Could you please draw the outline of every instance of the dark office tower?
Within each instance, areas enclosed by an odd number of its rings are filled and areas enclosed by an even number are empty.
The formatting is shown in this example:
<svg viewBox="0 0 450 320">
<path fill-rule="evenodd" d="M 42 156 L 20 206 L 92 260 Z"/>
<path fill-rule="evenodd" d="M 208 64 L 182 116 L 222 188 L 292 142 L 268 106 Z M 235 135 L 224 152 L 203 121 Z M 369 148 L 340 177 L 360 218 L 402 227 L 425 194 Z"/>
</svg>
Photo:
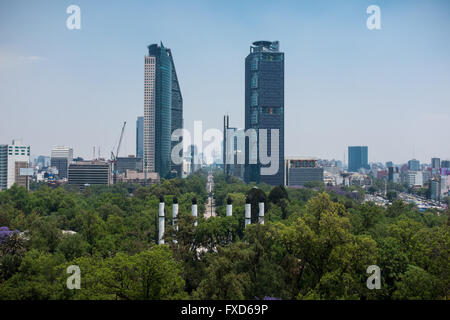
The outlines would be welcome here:
<svg viewBox="0 0 450 320">
<path fill-rule="evenodd" d="M 259 183 L 266 183 L 272 185 L 279 185 L 284 183 L 284 53 L 279 51 L 279 41 L 256 41 L 250 48 L 250 54 L 246 57 L 245 64 L 245 129 L 254 129 L 259 133 L 259 129 L 268 129 L 267 148 L 269 156 L 271 153 L 271 148 L 270 129 L 279 129 L 279 166 L 277 174 L 273 175 L 265 175 L 261 174 L 261 166 L 259 156 L 259 145 L 257 155 L 258 159 L 257 164 L 249 164 L 249 140 L 246 141 L 246 154 L 245 179 L 247 183 L 253 181 Z"/>
<path fill-rule="evenodd" d="M 441 163 L 441 168 L 450 168 L 450 160 L 443 160 Z"/>
<path fill-rule="evenodd" d="M 223 131 L 223 155 L 224 175 L 232 175 L 233 168 L 236 163 L 237 138 L 234 134 L 238 128 L 231 128 L 229 125 L 229 115 L 224 116 Z M 233 163 L 228 163 L 228 153 L 234 153 L 233 159 L 234 157 Z M 233 142 L 231 144 L 228 140 L 228 138 L 233 138 Z M 232 145 L 232 150 L 229 150 L 229 144 Z"/>
<path fill-rule="evenodd" d="M 170 59 L 172 66 L 172 95 L 171 118 L 171 133 L 177 129 L 183 128 L 183 100 L 177 75 L 173 57 L 171 50 L 167 49 Z M 172 163 L 171 170 L 175 170 L 178 177 L 182 177 L 182 165 L 176 165 Z M 172 148 L 183 140 L 182 139 L 171 142 L 171 149 Z M 181 156 L 183 153 L 181 150 Z"/>
<path fill-rule="evenodd" d="M 73 159 L 73 149 L 69 147 L 59 146 L 55 147 L 51 150 L 51 166 L 57 168 L 58 172 L 58 178 L 61 179 L 67 179 L 68 177 L 68 167 L 70 163 Z"/>
<path fill-rule="evenodd" d="M 157 172 L 161 178 L 167 177 L 171 169 L 171 141 L 172 123 L 171 119 L 172 111 L 172 81 L 173 69 L 171 56 L 166 48 L 162 45 L 153 44 L 148 46 L 149 54 L 145 58 L 144 110 L 144 159 L 143 166 L 145 171 L 150 172 Z"/>
<path fill-rule="evenodd" d="M 366 146 L 349 146 L 348 149 L 348 171 L 351 172 L 357 172 L 361 169 L 370 169 L 369 165 L 368 164 L 368 147 Z"/>
<path fill-rule="evenodd" d="M 388 181 L 393 182 L 394 178 L 394 168 L 395 167 L 391 166 L 389 167 L 388 168 Z"/>
<path fill-rule="evenodd" d="M 435 170 L 439 171 L 441 167 L 441 163 L 440 158 L 432 158 L 431 161 L 432 169 L 437 169 Z"/>
<path fill-rule="evenodd" d="M 144 146 L 143 147 L 144 140 L 144 136 L 143 138 L 144 132 L 144 117 L 140 116 L 141 117 L 137 117 L 136 126 L 136 157 L 142 159 L 143 159 L 143 152 Z"/>
<path fill-rule="evenodd" d="M 414 159 L 408 161 L 408 170 L 413 171 L 419 171 L 420 169 L 420 162 L 418 160 Z"/>
<path fill-rule="evenodd" d="M 223 152 L 224 175 L 234 176 L 243 179 L 243 164 L 239 163 L 238 156 L 244 151 L 239 148 L 239 141 L 245 138 L 244 131 L 239 129 L 235 127 L 230 127 L 229 122 L 229 115 L 224 116 L 223 131 L 223 144 L 222 148 Z M 230 163 L 228 158 L 232 154 L 233 159 Z"/>
</svg>

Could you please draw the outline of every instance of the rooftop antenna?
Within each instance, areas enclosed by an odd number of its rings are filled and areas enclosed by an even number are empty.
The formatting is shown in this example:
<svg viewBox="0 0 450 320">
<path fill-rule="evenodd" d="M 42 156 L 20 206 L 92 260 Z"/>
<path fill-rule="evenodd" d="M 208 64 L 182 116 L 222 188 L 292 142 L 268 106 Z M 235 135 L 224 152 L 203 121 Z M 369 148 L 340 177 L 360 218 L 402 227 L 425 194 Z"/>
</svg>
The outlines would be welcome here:
<svg viewBox="0 0 450 320">
<path fill-rule="evenodd" d="M 95 146 L 93 146 L 93 160 L 95 160 Z"/>
</svg>

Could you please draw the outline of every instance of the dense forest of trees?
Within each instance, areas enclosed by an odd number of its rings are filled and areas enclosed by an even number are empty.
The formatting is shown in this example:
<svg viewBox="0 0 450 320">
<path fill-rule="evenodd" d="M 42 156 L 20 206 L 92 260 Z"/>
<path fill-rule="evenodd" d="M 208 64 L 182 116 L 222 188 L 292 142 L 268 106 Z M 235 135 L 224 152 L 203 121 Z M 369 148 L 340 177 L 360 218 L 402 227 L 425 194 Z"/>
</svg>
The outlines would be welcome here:
<svg viewBox="0 0 450 320">
<path fill-rule="evenodd" d="M 0 238 L 0 299 L 251 299 L 269 297 L 285 299 L 448 299 L 450 293 L 449 212 L 426 211 L 422 213 L 413 206 L 396 200 L 387 208 L 361 202 L 361 190 L 329 189 L 316 185 L 300 189 L 248 185 L 219 173 L 215 174 L 215 197 L 218 216 L 207 219 L 202 217 L 208 195 L 205 188 L 206 175 L 200 172 L 185 179 L 171 179 L 152 186 L 117 185 L 109 187 L 90 187 L 80 192 L 66 189 L 41 186 L 30 192 L 15 186 L 0 193 Z M 157 245 L 159 196 L 164 196 L 167 211 L 165 245 Z M 381 268 L 381 290 L 370 290 L 366 287 L 367 267 L 375 264 Z M 68 290 L 66 268 L 75 264 L 81 269 L 81 289 Z M 178 197 L 179 209 L 178 233 L 173 233 L 171 222 L 172 202 L 174 196 Z M 252 224 L 244 229 L 244 206 L 247 196 L 252 204 Z M 265 200 L 265 225 L 257 224 L 257 202 Z M 194 227 L 190 200 L 197 198 L 199 206 L 198 226 Z M 225 207 L 229 196 L 233 202 L 233 217 L 226 217 Z"/>
</svg>

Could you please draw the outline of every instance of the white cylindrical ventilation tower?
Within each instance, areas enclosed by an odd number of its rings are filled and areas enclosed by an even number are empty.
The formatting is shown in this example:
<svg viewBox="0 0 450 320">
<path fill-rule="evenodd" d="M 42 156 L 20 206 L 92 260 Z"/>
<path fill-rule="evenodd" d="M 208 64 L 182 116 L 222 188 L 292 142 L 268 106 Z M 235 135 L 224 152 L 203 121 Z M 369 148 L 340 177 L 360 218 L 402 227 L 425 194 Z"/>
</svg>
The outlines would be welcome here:
<svg viewBox="0 0 450 320">
<path fill-rule="evenodd" d="M 177 230 L 178 232 L 178 201 L 177 196 L 174 196 L 173 201 L 172 214 L 172 218 L 173 236 L 173 243 L 177 243 L 177 240 L 175 239 L 176 235 L 175 234 Z"/>
<path fill-rule="evenodd" d="M 172 216 L 172 225 L 174 230 L 176 231 L 178 227 L 177 222 L 178 224 L 178 200 L 176 196 L 175 195 L 173 199 Z"/>
<path fill-rule="evenodd" d="M 197 226 L 197 199 L 194 197 L 192 200 L 192 215 L 194 218 L 194 226 Z"/>
<path fill-rule="evenodd" d="M 247 196 L 246 200 L 245 209 L 245 227 L 250 224 L 251 224 L 251 206 L 249 198 Z"/>
<path fill-rule="evenodd" d="M 164 207 L 165 209 L 164 197 L 162 196 L 160 197 L 159 210 L 159 223 L 158 244 L 164 244 L 164 238 L 165 220 L 165 216 Z"/>
<path fill-rule="evenodd" d="M 230 197 L 228 197 L 227 201 L 226 212 L 226 216 L 232 216 L 232 201 Z"/>
<path fill-rule="evenodd" d="M 259 222 L 260 224 L 264 224 L 264 200 L 262 199 L 260 199 L 259 206 Z"/>
</svg>

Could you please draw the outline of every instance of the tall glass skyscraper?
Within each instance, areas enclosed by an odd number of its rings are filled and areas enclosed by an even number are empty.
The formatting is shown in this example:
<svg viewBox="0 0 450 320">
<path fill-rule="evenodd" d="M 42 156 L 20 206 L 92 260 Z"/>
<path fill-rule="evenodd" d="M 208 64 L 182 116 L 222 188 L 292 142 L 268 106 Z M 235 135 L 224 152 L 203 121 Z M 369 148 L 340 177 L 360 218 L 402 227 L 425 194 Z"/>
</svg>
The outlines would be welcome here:
<svg viewBox="0 0 450 320">
<path fill-rule="evenodd" d="M 182 117 L 182 101 L 180 105 L 181 94 L 173 62 L 173 58 L 170 49 L 166 49 L 161 42 L 161 45 L 153 44 L 148 46 L 149 54 L 145 58 L 144 108 L 144 122 L 143 167 L 148 172 L 158 172 L 161 178 L 168 177 L 172 168 L 171 157 L 171 133 L 179 124 L 178 118 Z M 172 121 L 173 105 L 173 100 L 177 111 L 174 115 L 174 121 Z"/>
<path fill-rule="evenodd" d="M 434 169 L 438 171 L 438 173 L 441 167 L 441 162 L 440 158 L 432 158 L 431 161 L 432 169 Z"/>
<path fill-rule="evenodd" d="M 171 133 L 177 129 L 183 128 L 183 100 L 179 84 L 175 66 L 172 53 L 170 49 L 167 49 L 171 61 L 172 67 L 172 91 L 171 122 Z M 177 176 L 180 177 L 182 176 L 182 164 L 176 165 L 172 163 L 171 168 L 172 171 L 175 171 Z M 182 140 L 177 141 L 172 141 L 171 146 L 172 148 L 176 145 Z"/>
<path fill-rule="evenodd" d="M 144 117 L 140 116 L 138 118 L 137 116 L 136 127 L 136 157 L 142 159 L 143 159 L 143 144 L 144 140 L 143 136 L 144 132 Z"/>
<path fill-rule="evenodd" d="M 361 169 L 370 169 L 369 165 L 368 164 L 368 147 L 366 146 L 349 146 L 348 149 L 348 171 L 351 172 L 357 172 Z"/>
<path fill-rule="evenodd" d="M 277 185 L 284 184 L 284 71 L 284 53 L 279 50 L 279 41 L 256 41 L 250 48 L 250 52 L 245 61 L 245 130 L 252 128 L 259 133 L 259 129 L 268 129 L 267 149 L 270 156 L 271 148 L 270 129 L 279 129 L 279 168 L 277 174 L 273 175 L 262 175 L 259 154 L 259 145 L 258 148 L 258 164 L 249 164 L 249 141 L 246 142 L 246 160 L 244 180 L 248 182 L 266 183 L 272 185 Z"/>
</svg>

